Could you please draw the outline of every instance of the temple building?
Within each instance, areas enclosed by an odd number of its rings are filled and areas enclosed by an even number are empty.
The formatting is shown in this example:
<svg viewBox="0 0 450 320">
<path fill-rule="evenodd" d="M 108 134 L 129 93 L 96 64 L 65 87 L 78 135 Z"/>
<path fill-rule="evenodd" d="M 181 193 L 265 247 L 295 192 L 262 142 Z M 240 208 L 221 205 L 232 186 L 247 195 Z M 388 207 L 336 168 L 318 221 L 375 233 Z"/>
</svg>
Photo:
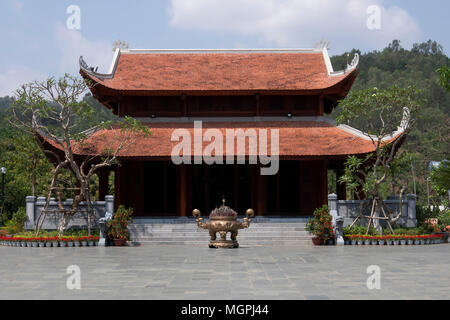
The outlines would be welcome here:
<svg viewBox="0 0 450 320">
<path fill-rule="evenodd" d="M 251 206 L 259 216 L 311 216 L 315 208 L 327 203 L 327 171 L 334 170 L 338 178 L 343 172 L 343 164 L 349 155 L 366 155 L 375 149 L 370 139 L 357 130 L 345 125 L 337 125 L 327 116 L 348 93 L 358 73 L 358 55 L 341 71 L 334 71 L 326 48 L 310 49 L 240 50 L 155 50 L 117 49 L 109 73 L 102 74 L 89 67 L 80 56 L 80 74 L 93 83 L 91 90 L 94 97 L 119 117 L 130 116 L 141 120 L 150 130 L 150 135 L 139 139 L 119 152 L 120 166 L 99 172 L 99 198 L 103 200 L 108 188 L 108 176 L 114 171 L 115 206 L 122 204 L 134 208 L 134 215 L 146 217 L 159 216 L 187 216 L 195 207 L 207 213 L 221 203 L 224 196 L 229 206 L 242 213 Z M 244 132 L 244 161 L 218 162 L 211 164 L 196 160 L 196 143 L 192 137 L 192 152 L 188 153 L 189 162 L 175 163 L 171 155 L 179 142 L 172 137 L 177 129 L 195 136 L 195 129 L 204 134 L 208 131 L 226 136 L 228 132 Z M 273 156 L 271 146 L 274 131 L 278 142 L 275 174 L 260 174 L 267 163 L 250 161 L 254 151 L 250 141 L 267 142 L 267 155 Z M 85 142 L 88 146 L 75 149 L 78 157 L 100 154 L 110 143 L 109 137 L 114 135 L 114 130 L 93 130 Z M 337 185 L 338 199 L 346 199 L 345 185 Z M 224 156 L 228 147 L 223 142 L 223 150 L 215 150 L 215 155 Z M 210 144 L 203 135 L 201 150 Z M 48 140 L 45 147 L 58 148 Z M 261 144 L 257 144 L 257 150 L 261 151 Z M 200 122 L 201 128 L 194 128 Z"/>
</svg>

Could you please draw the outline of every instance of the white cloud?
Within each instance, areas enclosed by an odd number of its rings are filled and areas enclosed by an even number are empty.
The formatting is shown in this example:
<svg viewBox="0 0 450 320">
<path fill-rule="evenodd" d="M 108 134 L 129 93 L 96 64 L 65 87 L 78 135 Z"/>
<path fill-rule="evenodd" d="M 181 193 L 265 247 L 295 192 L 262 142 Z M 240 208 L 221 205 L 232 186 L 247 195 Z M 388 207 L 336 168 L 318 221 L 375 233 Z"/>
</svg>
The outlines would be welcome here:
<svg viewBox="0 0 450 320">
<path fill-rule="evenodd" d="M 7 96 L 5 95 L 13 96 L 15 91 L 23 84 L 37 80 L 45 80 L 46 76 L 40 72 L 25 66 L 17 65 L 12 65 L 4 69 L 2 67 L 2 71 L 0 74 L 0 96 Z"/>
<path fill-rule="evenodd" d="M 324 39 L 330 40 L 332 49 L 339 49 L 343 50 L 358 47 L 373 49 L 385 45 L 394 39 L 399 39 L 407 46 L 419 39 L 420 31 L 418 25 L 406 11 L 398 7 L 383 7 L 380 0 L 229 0 L 220 1 L 202 0 L 172 0 L 169 10 L 170 26 L 181 29 L 216 32 L 222 32 L 246 36 L 256 37 L 263 46 L 312 47 L 317 40 Z M 381 10 L 381 30 L 368 30 L 366 23 L 369 16 L 366 12 L 369 5 L 378 5 Z"/>
<path fill-rule="evenodd" d="M 18 12 L 22 11 L 23 7 L 24 7 L 24 3 L 22 1 L 16 0 L 12 0 L 11 3 L 12 6 L 15 11 Z"/>
<path fill-rule="evenodd" d="M 113 57 L 112 44 L 105 41 L 92 41 L 84 37 L 79 30 L 70 30 L 60 23 L 56 29 L 56 44 L 61 52 L 59 63 L 59 71 L 62 73 L 78 74 L 79 68 L 78 59 L 81 55 L 90 66 L 99 67 L 97 72 L 107 73 Z"/>
</svg>

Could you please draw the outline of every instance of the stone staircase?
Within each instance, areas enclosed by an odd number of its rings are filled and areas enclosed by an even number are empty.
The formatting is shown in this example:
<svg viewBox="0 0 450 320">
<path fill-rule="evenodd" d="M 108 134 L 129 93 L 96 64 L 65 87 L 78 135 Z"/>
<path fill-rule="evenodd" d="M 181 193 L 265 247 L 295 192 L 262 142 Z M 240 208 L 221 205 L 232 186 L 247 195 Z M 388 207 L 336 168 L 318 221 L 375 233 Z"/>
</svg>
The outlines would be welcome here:
<svg viewBox="0 0 450 320">
<path fill-rule="evenodd" d="M 207 230 L 198 228 L 193 217 L 155 218 L 135 218 L 133 223 L 129 225 L 130 234 L 132 242 L 147 243 L 153 243 L 183 245 L 207 246 L 210 238 Z M 252 246 L 266 246 L 312 245 L 311 237 L 305 229 L 307 218 L 303 217 L 254 217 L 252 221 L 250 228 L 239 230 L 237 239 L 241 247 Z M 228 233 L 227 240 L 231 236 Z M 207 216 L 203 218 L 207 221 Z M 237 219 L 242 220 L 242 216 Z"/>
</svg>

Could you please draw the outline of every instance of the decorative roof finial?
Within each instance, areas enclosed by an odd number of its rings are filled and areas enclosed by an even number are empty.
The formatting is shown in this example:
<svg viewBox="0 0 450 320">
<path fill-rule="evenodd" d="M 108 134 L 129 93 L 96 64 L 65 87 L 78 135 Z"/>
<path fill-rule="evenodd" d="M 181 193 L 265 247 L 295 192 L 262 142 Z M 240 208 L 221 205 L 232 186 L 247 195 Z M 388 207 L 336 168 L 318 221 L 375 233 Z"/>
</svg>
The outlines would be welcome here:
<svg viewBox="0 0 450 320">
<path fill-rule="evenodd" d="M 222 205 L 225 206 L 225 198 L 223 194 Z"/>
</svg>

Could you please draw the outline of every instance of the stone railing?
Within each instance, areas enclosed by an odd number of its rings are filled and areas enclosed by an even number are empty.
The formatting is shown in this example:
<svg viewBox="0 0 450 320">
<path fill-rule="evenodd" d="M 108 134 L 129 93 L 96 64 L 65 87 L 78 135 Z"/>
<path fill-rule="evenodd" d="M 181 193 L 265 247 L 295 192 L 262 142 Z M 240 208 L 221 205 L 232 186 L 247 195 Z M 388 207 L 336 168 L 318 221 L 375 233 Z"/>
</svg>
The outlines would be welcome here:
<svg viewBox="0 0 450 320">
<path fill-rule="evenodd" d="M 365 215 L 370 215 L 371 204 L 370 200 L 338 200 L 336 194 L 328 194 L 328 205 L 334 221 L 338 217 L 343 217 L 343 226 L 349 226 L 362 210 Z M 405 227 L 417 227 L 416 210 L 416 194 L 407 194 L 402 201 L 402 215 L 397 222 L 398 225 Z M 400 201 L 397 197 L 393 199 L 384 200 L 385 205 L 392 211 L 391 217 L 399 212 Z M 380 225 L 384 227 L 386 222 L 380 219 Z M 363 218 L 361 222 L 367 224 L 367 219 Z"/>
<path fill-rule="evenodd" d="M 26 196 L 26 206 L 27 220 L 25 224 L 25 229 L 35 229 L 35 224 L 45 205 L 46 201 L 45 197 Z M 92 202 L 95 218 L 91 220 L 91 226 L 96 227 L 100 218 L 105 216 L 106 212 L 114 213 L 114 196 L 110 195 L 106 195 L 105 201 L 94 201 Z M 72 227 L 77 228 L 86 227 L 88 223 L 87 210 L 86 202 L 81 202 L 79 205 L 79 211 L 73 216 L 68 225 L 68 228 Z M 42 226 L 42 229 L 57 229 L 61 218 L 61 214 L 54 212 L 48 212 L 45 220 Z M 54 198 L 51 198 L 48 209 L 51 211 L 58 209 L 58 205 Z M 73 202 L 73 199 L 68 199 L 62 203 L 65 208 L 70 208 Z"/>
</svg>

